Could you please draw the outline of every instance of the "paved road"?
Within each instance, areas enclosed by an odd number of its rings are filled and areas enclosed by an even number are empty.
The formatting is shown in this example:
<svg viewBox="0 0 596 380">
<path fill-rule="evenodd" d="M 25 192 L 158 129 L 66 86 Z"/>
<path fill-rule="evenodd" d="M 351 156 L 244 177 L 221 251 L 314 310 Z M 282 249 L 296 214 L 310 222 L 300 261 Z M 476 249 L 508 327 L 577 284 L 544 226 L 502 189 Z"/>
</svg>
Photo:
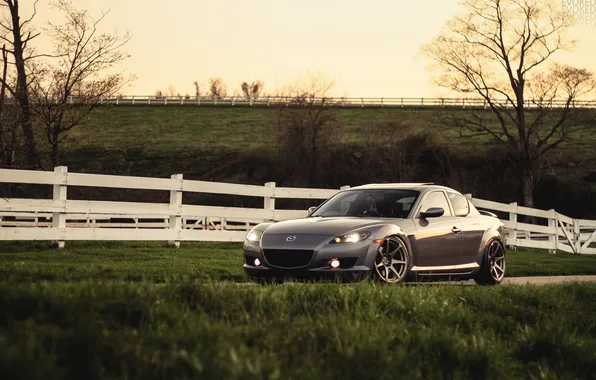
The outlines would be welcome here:
<svg viewBox="0 0 596 380">
<path fill-rule="evenodd" d="M 538 285 L 559 284 L 573 282 L 596 282 L 596 275 L 592 275 L 588 276 L 553 276 L 531 277 L 506 277 L 501 284 L 525 285 L 527 284 Z M 470 285 L 475 285 L 474 280 L 469 281 L 449 282 L 437 282 L 433 284 L 443 284 Z"/>
<path fill-rule="evenodd" d="M 513 277 L 504 279 L 503 284 L 556 284 L 570 282 L 596 282 L 596 276 L 592 275 L 593 276 L 555 276 L 533 277 Z"/>
</svg>

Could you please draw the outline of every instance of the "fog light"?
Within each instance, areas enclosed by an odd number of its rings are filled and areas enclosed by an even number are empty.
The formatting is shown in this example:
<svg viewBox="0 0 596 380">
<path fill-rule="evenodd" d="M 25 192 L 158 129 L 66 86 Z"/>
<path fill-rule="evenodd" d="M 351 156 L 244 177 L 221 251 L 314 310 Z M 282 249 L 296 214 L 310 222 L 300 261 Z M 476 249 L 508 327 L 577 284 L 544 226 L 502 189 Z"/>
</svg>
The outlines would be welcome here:
<svg viewBox="0 0 596 380">
<path fill-rule="evenodd" d="M 257 258 L 255 258 L 254 262 L 254 266 L 258 266 L 257 267 L 261 265 L 261 263 L 259 259 Z"/>
<path fill-rule="evenodd" d="M 338 259 L 332 259 L 330 262 L 330 266 L 333 268 L 338 268 L 340 265 L 340 263 Z"/>
</svg>

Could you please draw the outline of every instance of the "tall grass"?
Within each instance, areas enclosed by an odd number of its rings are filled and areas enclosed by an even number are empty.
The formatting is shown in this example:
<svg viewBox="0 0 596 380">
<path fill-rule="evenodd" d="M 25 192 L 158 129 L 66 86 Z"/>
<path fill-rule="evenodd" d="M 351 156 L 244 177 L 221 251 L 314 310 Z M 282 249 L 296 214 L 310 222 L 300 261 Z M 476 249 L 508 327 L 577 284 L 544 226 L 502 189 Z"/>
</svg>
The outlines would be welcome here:
<svg viewBox="0 0 596 380">
<path fill-rule="evenodd" d="M 187 280 L 206 279 L 246 282 L 247 280 L 242 268 L 243 259 L 241 243 L 182 243 L 182 247 L 178 249 L 169 246 L 165 243 L 137 242 L 67 242 L 65 250 L 52 250 L 46 242 L 14 243 L 0 243 L 0 279 L 12 282 L 63 281 L 79 281 L 87 279 L 163 282 L 169 279 Z M 574 275 L 585 275 L 596 274 L 596 256 L 584 255 L 574 255 L 563 253 L 551 254 L 544 250 L 520 250 L 515 251 L 511 250 L 507 253 L 507 276 Z"/>
<path fill-rule="evenodd" d="M 362 283 L 346 286 L 334 284 L 291 284 L 263 287 L 220 282 L 154 284 L 86 281 L 81 283 L 0 284 L 0 308 L 3 378 L 180 378 L 270 379 L 333 378 L 358 379 L 423 378 L 438 379 L 485 378 L 593 378 L 596 367 L 596 284 L 575 284 L 560 286 L 511 286 L 492 288 L 445 286 L 398 287 Z"/>
<path fill-rule="evenodd" d="M 366 282 L 345 285 L 332 283 L 292 283 L 264 286 L 248 283 L 241 269 L 242 256 L 239 244 L 185 244 L 178 250 L 159 243 L 68 243 L 66 250 L 49 250 L 46 243 L 0 243 L 0 379 L 163 379 L 180 378 L 247 379 L 320 379 L 333 378 L 358 379 L 447 379 L 482 378 L 591 379 L 596 370 L 596 284 L 478 287 L 451 285 L 390 286 Z M 540 274 L 570 271 L 596 273 L 596 258 L 534 251 L 510 251 L 508 255 L 508 274 Z"/>
</svg>

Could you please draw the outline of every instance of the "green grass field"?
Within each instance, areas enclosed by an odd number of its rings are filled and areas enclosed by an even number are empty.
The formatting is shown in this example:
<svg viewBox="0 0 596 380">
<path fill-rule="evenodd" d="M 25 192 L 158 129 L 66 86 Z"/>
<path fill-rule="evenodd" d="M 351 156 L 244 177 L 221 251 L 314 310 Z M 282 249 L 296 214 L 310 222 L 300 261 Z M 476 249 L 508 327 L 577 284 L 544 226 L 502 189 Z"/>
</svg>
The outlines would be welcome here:
<svg viewBox="0 0 596 380">
<path fill-rule="evenodd" d="M 374 379 L 406 378 L 443 379 L 482 378 L 591 379 L 596 371 L 596 284 L 529 286 L 472 287 L 455 285 L 391 286 L 366 282 L 345 285 L 332 283 L 291 283 L 263 286 L 248 284 L 241 268 L 241 248 L 240 244 L 208 243 L 183 244 L 179 250 L 161 243 L 67 243 L 66 250 L 49 249 L 47 243 L 0 243 L 0 335 L 1 379 L 128 379 L 135 378 L 308 379 L 321 378 Z M 596 257 L 548 253 L 544 251 L 522 250 L 508 252 L 508 275 L 596 274 Z"/>
<path fill-rule="evenodd" d="M 258 148 L 271 148 L 274 143 L 273 135 L 276 129 L 274 108 L 260 107 L 187 106 L 169 105 L 171 106 L 114 106 L 100 110 L 93 114 L 86 126 L 78 130 L 79 141 L 66 144 L 67 150 L 80 148 L 137 151 L 158 154 L 174 150 L 185 151 L 243 151 Z M 369 128 L 373 123 L 396 122 L 405 132 L 429 130 L 437 133 L 458 149 L 469 151 L 469 139 L 458 139 L 459 131 L 445 127 L 440 123 L 448 111 L 438 108 L 337 108 L 338 118 L 345 128 L 345 132 L 342 138 L 342 142 L 357 144 L 362 142 L 369 132 Z M 595 154 L 596 134 L 591 130 L 573 134 L 564 150 L 579 150 L 585 153 Z M 588 110 L 587 112 L 596 116 L 596 111 Z M 490 142 L 490 138 L 486 137 L 480 141 Z M 470 111 L 462 110 L 457 112 L 465 113 Z"/>
<path fill-rule="evenodd" d="M 165 243 L 135 242 L 68 242 L 65 250 L 57 250 L 50 248 L 48 243 L 6 243 L 0 243 L 0 277 L 5 281 L 16 282 L 61 281 L 72 282 L 90 279 L 98 280 L 141 281 L 156 282 L 205 280 L 243 282 L 247 281 L 242 268 L 242 248 L 240 243 L 185 243 L 178 249 L 169 246 Z M 508 250 L 507 275 L 515 277 L 524 276 L 563 275 L 596 275 L 596 256 L 584 255 L 573 255 L 564 253 L 550 254 L 543 250 L 519 250 Z"/>
</svg>

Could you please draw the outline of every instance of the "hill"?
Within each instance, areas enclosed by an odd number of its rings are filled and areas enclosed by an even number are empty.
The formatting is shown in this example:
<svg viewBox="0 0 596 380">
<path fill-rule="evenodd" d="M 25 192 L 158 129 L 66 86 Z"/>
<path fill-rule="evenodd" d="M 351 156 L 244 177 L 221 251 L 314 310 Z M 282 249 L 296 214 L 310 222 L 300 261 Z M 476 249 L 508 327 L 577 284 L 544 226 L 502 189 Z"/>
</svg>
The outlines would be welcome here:
<svg viewBox="0 0 596 380">
<path fill-rule="evenodd" d="M 439 108 L 336 108 L 338 119 L 343 126 L 343 133 L 337 135 L 338 147 L 334 148 L 320 175 L 311 181 L 290 176 L 297 168 L 283 166 L 277 141 L 276 108 L 263 108 L 183 105 L 149 106 L 130 106 L 110 106 L 96 112 L 85 126 L 77 130 L 65 147 L 61 164 L 69 166 L 71 171 L 149 176 L 169 176 L 174 173 L 184 173 L 187 178 L 260 184 L 269 181 L 298 186 L 338 187 L 345 184 L 354 185 L 375 181 L 400 181 L 405 176 L 390 167 L 381 168 L 375 158 L 381 157 L 381 147 L 399 146 L 395 154 L 404 155 L 394 159 L 406 162 L 405 167 L 417 166 L 409 175 L 408 180 L 434 181 L 456 187 L 461 190 L 501 201 L 517 201 L 518 189 L 514 174 L 507 171 L 508 164 L 501 149 L 488 137 L 470 139 L 459 137 L 459 130 L 444 127 L 441 122 L 449 111 Z M 596 132 L 592 129 L 576 133 L 549 155 L 547 173 L 537 189 L 537 207 L 556 208 L 573 215 L 586 216 L 585 203 L 596 204 Z M 596 118 L 596 110 L 585 110 L 591 118 Z M 553 198 L 552 190 L 560 192 Z M 401 140 L 406 140 L 402 150 Z"/>
</svg>

